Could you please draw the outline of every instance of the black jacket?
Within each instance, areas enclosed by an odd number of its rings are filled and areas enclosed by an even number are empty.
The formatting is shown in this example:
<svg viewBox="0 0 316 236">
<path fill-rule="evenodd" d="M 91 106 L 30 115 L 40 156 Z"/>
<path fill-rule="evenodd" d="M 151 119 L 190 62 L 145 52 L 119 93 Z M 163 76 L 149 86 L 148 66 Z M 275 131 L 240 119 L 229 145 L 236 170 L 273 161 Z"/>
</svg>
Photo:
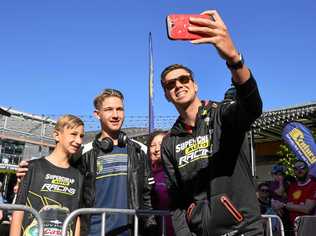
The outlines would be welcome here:
<svg viewBox="0 0 316 236">
<path fill-rule="evenodd" d="M 151 170 L 148 159 L 144 151 L 142 150 L 140 145 L 132 140 L 128 139 L 127 142 L 128 166 L 127 180 L 128 182 L 128 205 L 130 209 L 152 210 L 151 201 L 151 186 L 150 182 L 152 178 L 151 174 Z M 84 176 L 83 191 L 83 207 L 91 208 L 95 207 L 96 165 L 97 157 L 104 154 L 100 147 L 91 143 L 85 145 L 81 158 L 76 162 L 77 166 Z M 141 231 L 154 227 L 156 223 L 153 216 L 148 217 L 141 217 L 140 220 L 144 220 L 145 222 L 139 224 Z M 84 217 L 82 224 L 82 233 L 88 232 L 90 219 L 88 217 Z M 132 215 L 129 219 L 132 224 L 133 217 Z M 94 141 L 98 142 L 100 141 L 96 140 Z"/>
<path fill-rule="evenodd" d="M 171 130 L 170 135 L 163 140 L 162 149 L 162 159 L 168 179 L 168 183 L 172 201 L 172 217 L 176 235 L 221 235 L 225 233 L 234 231 L 238 233 L 252 230 L 256 236 L 262 233 L 261 225 L 249 226 L 260 219 L 260 214 L 256 197 L 254 183 L 251 173 L 249 161 L 246 155 L 240 149 L 246 145 L 245 137 L 246 131 L 250 129 L 252 122 L 262 113 L 262 102 L 255 81 L 252 76 L 244 85 L 236 86 L 238 99 L 234 102 L 217 104 L 213 103 L 203 104 L 199 109 L 194 127 L 191 133 L 186 130 L 179 117 Z M 226 198 L 242 214 L 243 220 L 237 216 L 232 217 L 222 203 Z"/>
</svg>

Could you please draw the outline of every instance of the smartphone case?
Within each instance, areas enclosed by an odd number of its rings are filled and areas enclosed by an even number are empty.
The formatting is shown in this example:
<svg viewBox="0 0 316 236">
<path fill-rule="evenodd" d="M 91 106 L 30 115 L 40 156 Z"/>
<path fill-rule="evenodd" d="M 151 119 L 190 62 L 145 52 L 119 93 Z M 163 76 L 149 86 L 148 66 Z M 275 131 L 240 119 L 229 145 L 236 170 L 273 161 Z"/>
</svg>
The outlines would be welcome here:
<svg viewBox="0 0 316 236">
<path fill-rule="evenodd" d="M 211 17 L 207 15 L 191 14 L 170 14 L 172 15 L 168 15 L 166 19 L 168 35 L 169 39 L 174 40 L 192 40 L 201 38 L 203 36 L 201 36 L 197 34 L 193 34 L 188 31 L 188 27 L 192 25 L 189 21 L 190 16 L 191 17 L 195 17 L 208 19 Z"/>
</svg>

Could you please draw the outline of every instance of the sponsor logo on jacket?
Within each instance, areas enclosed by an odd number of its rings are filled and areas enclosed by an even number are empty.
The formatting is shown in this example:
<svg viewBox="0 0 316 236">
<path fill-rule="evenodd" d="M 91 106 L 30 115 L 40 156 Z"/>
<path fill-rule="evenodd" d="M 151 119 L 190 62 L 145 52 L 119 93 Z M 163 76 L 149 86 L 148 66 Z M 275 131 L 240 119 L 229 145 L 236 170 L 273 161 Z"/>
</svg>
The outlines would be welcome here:
<svg viewBox="0 0 316 236">
<path fill-rule="evenodd" d="M 196 161 L 208 158 L 212 148 L 212 143 L 210 146 L 210 142 L 209 135 L 202 135 L 204 136 L 200 136 L 193 138 L 192 138 L 184 142 L 177 145 L 176 146 L 176 153 L 182 152 L 180 153 L 184 155 L 178 158 L 178 167 L 181 168 L 195 161 Z"/>
</svg>

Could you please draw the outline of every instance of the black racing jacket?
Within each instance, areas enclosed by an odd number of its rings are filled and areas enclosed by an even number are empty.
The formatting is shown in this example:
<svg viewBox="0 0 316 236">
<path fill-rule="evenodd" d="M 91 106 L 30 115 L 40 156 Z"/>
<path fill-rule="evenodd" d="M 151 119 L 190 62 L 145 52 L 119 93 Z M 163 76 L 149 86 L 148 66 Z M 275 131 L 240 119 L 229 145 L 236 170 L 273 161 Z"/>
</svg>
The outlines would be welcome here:
<svg viewBox="0 0 316 236">
<path fill-rule="evenodd" d="M 259 117 L 262 112 L 262 102 L 255 81 L 251 74 L 250 79 L 242 85 L 236 85 L 238 99 L 234 102 L 228 103 L 202 103 L 197 115 L 195 125 L 192 132 L 188 132 L 179 117 L 172 128 L 169 136 L 165 137 L 162 144 L 162 160 L 168 179 L 168 185 L 171 196 L 171 208 L 173 224 L 176 235 L 222 235 L 229 232 L 233 235 L 237 235 L 243 232 L 251 231 L 254 233 L 249 235 L 262 235 L 262 226 L 255 223 L 261 218 L 255 193 L 255 185 L 252 176 L 248 156 L 240 150 L 246 145 L 246 133 L 255 119 Z"/>
<path fill-rule="evenodd" d="M 129 209 L 144 210 L 152 210 L 151 199 L 151 191 L 152 187 L 150 183 L 152 179 L 151 169 L 148 158 L 139 144 L 132 140 L 128 139 L 127 144 L 128 166 L 127 171 L 128 191 L 127 189 L 128 197 L 128 203 Z M 96 196 L 95 197 L 96 175 L 96 163 L 97 157 L 104 154 L 103 151 L 91 142 L 91 143 L 86 144 L 81 156 L 76 162 L 75 164 L 84 176 L 83 191 L 83 207 L 94 208 Z M 140 232 L 146 232 L 152 228 L 155 228 L 156 222 L 154 216 L 140 217 L 141 223 L 139 224 L 140 228 Z M 90 217 L 87 215 L 83 215 L 81 225 L 81 235 L 85 235 L 89 230 Z M 133 220 L 133 216 L 129 216 L 129 223 L 132 224 Z"/>
</svg>

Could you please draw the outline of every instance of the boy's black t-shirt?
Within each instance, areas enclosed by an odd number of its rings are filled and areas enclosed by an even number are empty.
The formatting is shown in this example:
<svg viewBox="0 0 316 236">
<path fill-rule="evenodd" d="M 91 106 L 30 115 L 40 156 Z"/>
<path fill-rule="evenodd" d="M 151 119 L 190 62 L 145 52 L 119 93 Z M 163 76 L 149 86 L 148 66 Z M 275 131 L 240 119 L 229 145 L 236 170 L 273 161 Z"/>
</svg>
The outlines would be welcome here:
<svg viewBox="0 0 316 236">
<path fill-rule="evenodd" d="M 80 204 L 82 184 L 83 179 L 79 171 L 73 167 L 65 168 L 61 168 L 54 165 L 44 158 L 29 161 L 29 169 L 26 176 L 23 179 L 17 197 L 16 204 L 23 204 L 37 210 L 40 214 L 44 223 L 44 235 L 55 235 L 54 232 L 60 233 L 61 227 L 64 220 L 68 213 L 79 208 Z M 34 216 L 25 212 L 23 222 L 23 230 L 26 231 L 32 235 L 32 231 L 36 231 Z"/>
</svg>

